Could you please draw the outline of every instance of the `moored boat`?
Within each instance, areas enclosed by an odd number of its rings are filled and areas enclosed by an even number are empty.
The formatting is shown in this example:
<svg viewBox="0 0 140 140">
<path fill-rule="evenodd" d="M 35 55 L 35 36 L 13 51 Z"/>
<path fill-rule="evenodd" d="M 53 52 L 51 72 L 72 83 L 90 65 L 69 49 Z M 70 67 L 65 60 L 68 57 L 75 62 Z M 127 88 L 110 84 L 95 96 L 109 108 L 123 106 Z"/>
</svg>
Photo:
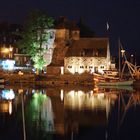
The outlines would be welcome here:
<svg viewBox="0 0 140 140">
<path fill-rule="evenodd" d="M 118 86 L 114 85 L 110 86 L 111 85 L 104 85 L 106 86 L 102 85 L 98 85 L 99 88 L 102 89 L 107 89 L 114 90 L 112 89 L 117 90 L 121 90 L 134 91 L 134 90 L 133 86 L 127 86 L 129 85 L 124 86 L 126 85 L 122 86 Z"/>
<path fill-rule="evenodd" d="M 133 85 L 133 82 L 135 81 L 131 80 L 127 81 L 129 80 L 124 80 L 122 81 L 111 81 L 107 82 L 107 81 L 97 83 L 99 84 L 97 85 L 108 86 L 129 86 Z"/>
<path fill-rule="evenodd" d="M 119 77 L 116 77 L 106 76 L 98 74 L 94 74 L 94 81 L 96 85 L 107 86 L 129 86 L 133 85 L 134 81 L 135 80 L 131 80 L 119 79 Z"/>
</svg>

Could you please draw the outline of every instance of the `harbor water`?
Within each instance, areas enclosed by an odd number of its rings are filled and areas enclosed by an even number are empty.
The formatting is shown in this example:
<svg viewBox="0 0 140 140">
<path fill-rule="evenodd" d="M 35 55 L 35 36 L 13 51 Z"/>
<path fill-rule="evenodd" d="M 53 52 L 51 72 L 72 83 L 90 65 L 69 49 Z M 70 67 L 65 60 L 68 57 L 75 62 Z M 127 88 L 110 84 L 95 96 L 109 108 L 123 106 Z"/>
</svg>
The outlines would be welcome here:
<svg viewBox="0 0 140 140">
<path fill-rule="evenodd" d="M 5 87 L 0 89 L 0 140 L 63 140 L 129 140 L 140 140 L 140 134 L 139 132 L 140 128 L 140 89 L 133 89 L 133 87 L 123 87 L 119 89 L 113 88 L 84 86 L 80 87 L 75 86 L 53 87 L 49 87 L 43 88 L 35 87 L 27 88 L 19 86 L 14 87 Z"/>
</svg>

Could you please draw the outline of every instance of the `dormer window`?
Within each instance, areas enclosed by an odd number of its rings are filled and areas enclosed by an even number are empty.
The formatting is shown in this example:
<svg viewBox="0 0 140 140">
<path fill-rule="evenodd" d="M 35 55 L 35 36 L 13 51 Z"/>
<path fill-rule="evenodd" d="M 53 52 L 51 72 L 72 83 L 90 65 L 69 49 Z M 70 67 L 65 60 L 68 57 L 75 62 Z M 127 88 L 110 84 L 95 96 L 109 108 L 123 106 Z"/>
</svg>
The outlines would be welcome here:
<svg viewBox="0 0 140 140">
<path fill-rule="evenodd" d="M 85 56 L 85 51 L 84 50 L 80 52 L 80 56 Z"/>
<path fill-rule="evenodd" d="M 72 68 L 72 66 L 68 66 L 68 68 Z"/>
</svg>

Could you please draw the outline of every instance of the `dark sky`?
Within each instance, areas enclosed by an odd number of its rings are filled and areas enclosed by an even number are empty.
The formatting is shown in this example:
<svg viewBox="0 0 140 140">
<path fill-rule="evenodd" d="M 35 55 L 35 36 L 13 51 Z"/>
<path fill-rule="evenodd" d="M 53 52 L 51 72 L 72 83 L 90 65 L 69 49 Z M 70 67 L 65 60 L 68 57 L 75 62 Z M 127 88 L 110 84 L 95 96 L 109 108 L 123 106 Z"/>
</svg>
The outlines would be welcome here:
<svg viewBox="0 0 140 140">
<path fill-rule="evenodd" d="M 66 16 L 71 19 L 77 20 L 77 22 L 80 17 L 82 17 L 83 21 L 88 25 L 95 31 L 98 36 L 105 36 L 106 34 L 106 23 L 108 22 L 110 27 L 109 32 L 110 41 L 111 47 L 112 52 L 117 51 L 117 41 L 119 37 L 120 39 L 122 44 L 126 50 L 130 53 L 136 53 L 137 56 L 140 52 L 140 18 L 140 0 L 1 0 L 0 9 L 0 20 L 3 21 L 9 21 L 15 23 L 19 22 L 22 23 L 25 17 L 31 9 L 39 9 L 46 12 L 51 16 L 55 17 L 62 16 Z"/>
</svg>

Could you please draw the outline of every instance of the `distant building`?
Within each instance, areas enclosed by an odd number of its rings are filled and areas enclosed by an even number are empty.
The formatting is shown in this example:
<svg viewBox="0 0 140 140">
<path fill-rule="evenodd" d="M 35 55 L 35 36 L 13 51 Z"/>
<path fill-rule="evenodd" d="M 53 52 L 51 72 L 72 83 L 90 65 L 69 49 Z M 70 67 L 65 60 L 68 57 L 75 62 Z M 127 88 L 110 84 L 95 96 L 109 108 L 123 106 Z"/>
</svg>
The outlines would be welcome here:
<svg viewBox="0 0 140 140">
<path fill-rule="evenodd" d="M 14 61 L 16 61 L 15 58 L 14 54 L 18 52 L 18 48 L 16 47 L 16 43 L 20 38 L 21 40 L 19 33 L 21 32 L 22 28 L 22 26 L 17 24 L 1 23 L 0 24 L 0 66 L 4 68 L 2 69 L 7 69 L 12 68 L 15 63 Z M 12 63 L 12 67 L 8 65 L 11 63 L 10 62 Z M 19 59 L 18 60 L 19 62 Z"/>
</svg>

